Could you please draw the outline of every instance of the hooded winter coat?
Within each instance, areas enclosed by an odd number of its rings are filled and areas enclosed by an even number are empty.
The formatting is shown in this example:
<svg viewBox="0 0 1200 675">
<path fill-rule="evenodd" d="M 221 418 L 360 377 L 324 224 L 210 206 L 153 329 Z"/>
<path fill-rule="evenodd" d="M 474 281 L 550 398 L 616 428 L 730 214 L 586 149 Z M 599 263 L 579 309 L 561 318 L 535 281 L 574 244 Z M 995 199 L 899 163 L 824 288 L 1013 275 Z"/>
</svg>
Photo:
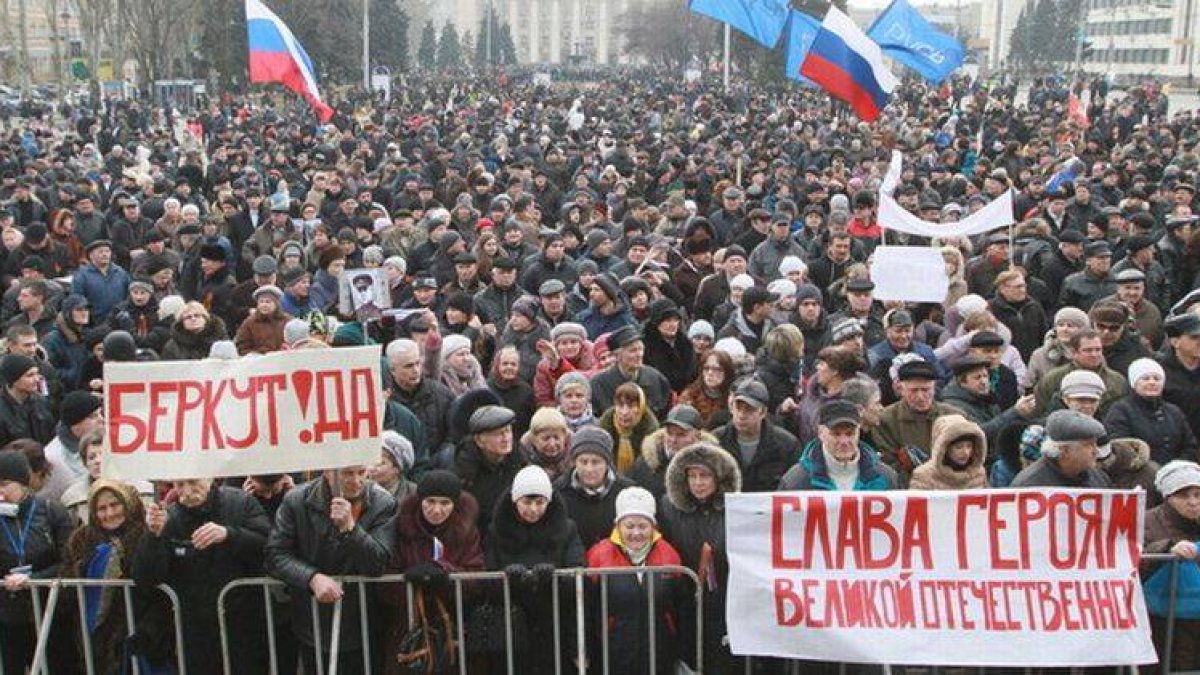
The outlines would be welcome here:
<svg viewBox="0 0 1200 675">
<path fill-rule="evenodd" d="M 725 617 L 725 598 L 729 569 L 726 546 L 724 501 L 726 494 L 741 492 L 741 475 L 736 461 L 724 450 L 714 444 L 698 443 L 679 451 L 668 464 L 665 480 L 666 491 L 659 503 L 659 524 L 666 539 L 676 548 L 684 565 L 698 574 L 704 591 L 703 604 L 704 667 L 706 673 L 732 673 L 733 661 L 727 646 L 722 644 L 727 632 Z M 696 465 L 707 467 L 716 479 L 716 492 L 704 501 L 697 500 L 688 489 L 687 468 Z M 679 653 L 685 662 L 694 667 L 695 643 L 682 640 Z M 696 608 L 689 604 L 681 614 L 681 625 L 693 625 Z"/>
<path fill-rule="evenodd" d="M 1153 508 L 1162 502 L 1163 498 L 1156 488 L 1154 479 L 1161 465 L 1151 459 L 1151 448 L 1146 442 L 1138 438 L 1113 438 L 1110 442 L 1111 455 L 1106 459 L 1098 460 L 1098 466 L 1109 478 L 1114 489 L 1129 489 L 1142 488 L 1146 494 L 1146 509 Z"/>
<path fill-rule="evenodd" d="M 54 323 L 54 329 L 47 334 L 43 341 L 48 360 L 55 366 L 60 380 L 67 389 L 74 389 L 80 386 L 81 371 L 90 354 L 84 340 L 84 332 L 87 327 L 77 325 L 69 318 L 69 312 L 60 312 Z"/>
<path fill-rule="evenodd" d="M 951 490 L 980 489 L 988 487 L 984 462 L 987 456 L 987 440 L 980 426 L 960 415 L 945 415 L 934 421 L 933 432 L 933 443 L 930 459 L 913 470 L 908 489 L 917 490 Z M 972 452 L 967 468 L 960 470 L 955 469 L 948 463 L 946 455 L 951 444 L 964 437 L 970 438 L 973 444 Z"/>
<path fill-rule="evenodd" d="M 675 305 L 671 302 L 656 301 L 649 306 L 649 313 L 643 334 L 643 338 L 645 349 L 644 362 L 658 370 L 665 376 L 674 392 L 680 392 L 696 377 L 697 365 L 694 349 L 682 326 L 671 341 L 667 341 L 658 330 L 658 325 L 671 316 L 667 310 Z"/>
</svg>

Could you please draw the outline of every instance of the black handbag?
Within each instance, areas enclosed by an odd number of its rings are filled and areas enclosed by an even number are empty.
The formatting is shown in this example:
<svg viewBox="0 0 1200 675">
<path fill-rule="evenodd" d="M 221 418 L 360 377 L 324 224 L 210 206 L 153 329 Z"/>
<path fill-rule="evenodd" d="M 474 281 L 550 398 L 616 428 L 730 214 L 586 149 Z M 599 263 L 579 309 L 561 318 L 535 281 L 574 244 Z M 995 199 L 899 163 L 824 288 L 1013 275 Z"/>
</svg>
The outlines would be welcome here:
<svg viewBox="0 0 1200 675">
<path fill-rule="evenodd" d="M 425 592 L 419 589 L 415 594 L 415 622 L 398 642 L 397 659 L 401 672 L 413 675 L 434 675 L 453 672 L 457 662 L 457 644 L 455 640 L 455 629 L 444 604 L 440 598 L 433 596 L 434 616 L 430 618 L 427 611 Z"/>
</svg>

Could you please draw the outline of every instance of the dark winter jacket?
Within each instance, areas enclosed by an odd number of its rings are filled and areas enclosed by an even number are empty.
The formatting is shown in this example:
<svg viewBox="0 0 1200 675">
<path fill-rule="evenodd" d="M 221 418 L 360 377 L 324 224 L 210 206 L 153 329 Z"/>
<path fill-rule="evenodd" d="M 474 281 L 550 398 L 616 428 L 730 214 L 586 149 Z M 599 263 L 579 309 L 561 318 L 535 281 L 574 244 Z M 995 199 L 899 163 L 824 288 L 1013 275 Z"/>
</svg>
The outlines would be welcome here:
<svg viewBox="0 0 1200 675">
<path fill-rule="evenodd" d="M 315 639 L 312 623 L 310 580 L 318 573 L 329 575 L 379 576 L 383 573 L 394 549 L 392 519 L 396 511 L 395 500 L 387 490 L 369 481 L 364 488 L 361 511 L 353 530 L 347 533 L 338 532 L 329 516 L 332 494 L 323 475 L 289 492 L 278 512 L 266 546 L 266 568 L 270 575 L 283 581 L 291 588 L 291 618 L 293 630 L 301 641 L 311 649 Z M 343 626 L 357 626 L 361 610 L 356 589 L 347 589 L 342 604 Z M 333 604 L 320 604 L 321 644 L 329 649 Z M 361 650 L 361 632 L 356 630 L 343 630 L 339 647 L 342 652 Z"/>
<path fill-rule="evenodd" d="M 593 495 L 576 481 L 573 469 L 555 482 L 556 499 L 561 498 L 569 516 L 576 524 L 584 550 L 588 549 L 608 537 L 612 530 L 616 513 L 615 508 L 616 497 L 624 489 L 634 485 L 633 481 L 610 470 L 604 488 Z"/>
<path fill-rule="evenodd" d="M 148 532 L 142 539 L 133 563 L 133 577 L 140 584 L 154 585 L 166 583 L 179 595 L 184 621 L 183 632 L 189 638 L 185 654 L 189 672 L 207 673 L 220 672 L 219 663 L 214 669 L 214 662 L 220 651 L 217 601 L 221 589 L 232 580 L 262 575 L 263 549 L 271 525 L 259 502 L 241 490 L 213 486 L 206 503 L 196 508 L 187 508 L 177 503 L 168 507 L 168 520 L 159 537 Z M 224 526 L 228 532 L 226 541 L 203 550 L 197 549 L 190 544 L 193 532 L 209 521 Z M 256 592 L 228 599 L 226 607 L 232 617 L 244 617 L 260 596 Z M 234 628 L 243 632 L 257 627 L 242 623 Z"/>
<path fill-rule="evenodd" d="M 618 387 L 626 382 L 633 382 L 641 387 L 645 396 L 647 405 L 658 419 L 665 419 L 674 399 L 670 383 L 662 373 L 652 366 L 644 365 L 640 368 L 634 378 L 627 378 L 615 363 L 607 369 L 601 372 L 592 379 L 592 410 L 605 411 L 612 407 L 614 395 Z"/>
<path fill-rule="evenodd" d="M 32 439 L 44 445 L 54 439 L 56 423 L 46 398 L 40 395 L 29 395 L 23 403 L 17 402 L 9 392 L 7 387 L 0 386 L 0 448 L 14 440 L 25 438 Z"/>
<path fill-rule="evenodd" d="M 524 458 L 515 448 L 497 464 L 486 458 L 470 435 L 460 441 L 453 469 L 463 482 L 463 489 L 474 496 L 479 506 L 478 528 L 486 543 L 497 501 L 504 492 L 509 489 L 516 474 L 525 464 Z"/>
<path fill-rule="evenodd" d="M 222 318 L 211 314 L 202 331 L 195 333 L 185 330 L 181 321 L 176 321 L 171 329 L 171 337 L 164 347 L 161 356 L 163 361 L 178 360 L 194 360 L 208 358 L 212 343 L 228 339 L 225 323 Z"/>
<path fill-rule="evenodd" d="M 391 399 L 405 406 L 423 423 L 426 435 L 429 457 L 436 457 L 448 439 L 448 416 L 454 396 L 445 385 L 429 377 L 424 377 L 413 392 L 409 392 L 393 383 Z"/>
<path fill-rule="evenodd" d="M 656 303 L 652 303 L 643 338 L 645 347 L 644 363 L 653 367 L 665 376 L 672 390 L 678 394 L 695 379 L 697 367 L 694 349 L 681 326 L 674 339 L 668 342 L 655 327 L 662 321 L 662 316 L 656 316 L 655 307 Z"/>
<path fill-rule="evenodd" d="M 15 517 L 0 517 L 8 531 L 15 535 L 27 527 L 29 533 L 25 543 L 24 557 L 19 556 L 13 546 L 14 540 L 0 536 L 0 569 L 6 571 L 26 565 L 31 566 L 33 578 L 43 579 L 58 576 L 61 553 L 74 527 L 70 517 L 61 504 L 49 501 L 29 493 L 18 505 L 18 511 Z M 0 590 L 0 630 L 4 630 L 3 626 L 26 625 L 32 626 L 33 620 L 30 592 L 10 593 Z"/>
<path fill-rule="evenodd" d="M 82 369 L 90 355 L 83 338 L 85 327 L 76 325 L 65 314 L 61 312 L 54 322 L 54 329 L 44 338 L 43 343 L 49 361 L 56 369 L 59 379 L 68 390 L 77 388 L 84 384 L 80 382 Z"/>
<path fill-rule="evenodd" d="M 742 492 L 766 492 L 775 490 L 781 477 L 798 459 L 800 452 L 800 442 L 790 433 L 767 419 L 762 422 L 757 449 L 749 463 L 742 459 L 736 429 L 732 423 L 715 429 L 713 433 L 718 439 L 721 446 L 738 462 L 742 481 Z"/>
<path fill-rule="evenodd" d="M 1020 304 L 1011 303 L 997 294 L 989 303 L 993 314 L 1001 323 L 1008 327 L 1011 333 L 1011 343 L 1018 351 L 1027 362 L 1035 349 L 1042 346 L 1044 335 L 1050 326 L 1045 310 L 1038 301 L 1030 297 Z"/>
<path fill-rule="evenodd" d="M 726 542 L 724 502 L 726 495 L 741 492 L 741 475 L 735 459 L 720 447 L 706 443 L 697 443 L 678 452 L 671 460 L 666 472 L 666 492 L 659 502 L 659 524 L 664 536 L 677 550 L 684 566 L 699 574 L 703 591 L 703 649 L 705 668 L 707 672 L 731 672 L 722 669 L 731 667 L 731 659 L 722 642 L 726 634 L 725 601 L 729 571 Z M 701 464 L 713 472 L 718 490 L 704 502 L 696 500 L 688 489 L 687 467 Z M 693 638 L 680 644 L 681 658 L 694 667 L 695 642 Z M 695 608 L 689 606 L 680 625 L 693 625 Z"/>
<path fill-rule="evenodd" d="M 1103 420 L 1111 438 L 1139 438 L 1150 446 L 1150 458 L 1161 466 L 1175 459 L 1196 460 L 1197 442 L 1181 409 L 1160 397 L 1149 399 L 1131 392 L 1111 406 Z"/>
<path fill-rule="evenodd" d="M 161 355 L 164 346 L 170 338 L 170 327 L 159 320 L 158 313 L 158 301 L 152 296 L 146 304 L 139 307 L 128 301 L 123 302 L 117 306 L 109 322 L 112 329 L 128 331 L 134 338 L 138 348 L 150 349 Z"/>
<path fill-rule="evenodd" d="M 1189 370 L 1177 357 L 1173 348 L 1167 345 L 1157 359 L 1164 369 L 1166 376 L 1163 394 L 1163 399 L 1178 406 L 1182 411 L 1191 428 L 1193 436 L 1200 437 L 1200 367 Z"/>
<path fill-rule="evenodd" d="M 524 523 L 517 514 L 510 490 L 506 489 L 498 498 L 486 546 L 486 560 L 488 570 L 504 570 L 513 565 L 519 565 L 530 571 L 539 564 L 548 564 L 557 569 L 580 567 L 585 564 L 585 553 L 575 524 L 568 514 L 565 502 L 556 495 L 549 503 L 541 519 L 535 524 Z M 527 641 L 516 647 L 515 664 L 518 672 L 545 675 L 555 672 L 555 633 L 556 629 L 562 642 L 562 667 L 566 668 L 572 662 L 574 651 L 574 605 L 569 580 L 559 580 L 560 625 L 554 625 L 553 596 L 550 579 L 539 579 L 529 573 L 513 594 L 514 601 L 526 619 Z"/>
</svg>

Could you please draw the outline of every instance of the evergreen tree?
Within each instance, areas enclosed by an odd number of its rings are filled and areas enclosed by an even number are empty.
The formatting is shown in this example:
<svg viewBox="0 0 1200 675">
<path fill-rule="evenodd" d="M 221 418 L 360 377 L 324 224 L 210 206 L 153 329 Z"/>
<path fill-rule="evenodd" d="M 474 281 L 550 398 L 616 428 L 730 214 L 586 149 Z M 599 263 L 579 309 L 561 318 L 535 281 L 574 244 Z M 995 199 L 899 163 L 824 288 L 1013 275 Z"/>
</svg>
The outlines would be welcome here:
<svg viewBox="0 0 1200 675">
<path fill-rule="evenodd" d="M 509 23 L 504 23 L 500 31 L 500 37 L 498 47 L 499 64 L 513 65 L 517 63 L 517 56 L 514 41 Z"/>
<path fill-rule="evenodd" d="M 436 30 L 431 21 L 427 21 L 423 29 L 420 43 L 417 54 L 417 66 L 425 70 L 434 70 L 437 65 L 437 43 Z"/>
<path fill-rule="evenodd" d="M 492 66 L 498 62 L 499 46 L 500 20 L 493 6 L 489 8 L 481 19 L 475 46 L 474 63 L 477 68 L 484 68 Z M 490 45 L 491 52 L 487 53 Z"/>
<path fill-rule="evenodd" d="M 372 65 L 386 65 L 395 73 L 408 69 L 410 60 L 408 37 L 409 17 L 396 0 L 370 0 L 370 48 Z"/>
<path fill-rule="evenodd" d="M 457 31 L 451 22 L 447 21 L 443 27 L 438 43 L 437 56 L 437 69 L 442 70 L 451 70 L 459 68 L 463 65 L 463 59 L 461 51 L 461 43 Z"/>
<path fill-rule="evenodd" d="M 461 52 L 464 63 L 470 62 L 475 65 L 477 56 L 476 51 L 476 45 L 472 31 L 468 30 L 463 33 L 461 41 Z"/>
</svg>

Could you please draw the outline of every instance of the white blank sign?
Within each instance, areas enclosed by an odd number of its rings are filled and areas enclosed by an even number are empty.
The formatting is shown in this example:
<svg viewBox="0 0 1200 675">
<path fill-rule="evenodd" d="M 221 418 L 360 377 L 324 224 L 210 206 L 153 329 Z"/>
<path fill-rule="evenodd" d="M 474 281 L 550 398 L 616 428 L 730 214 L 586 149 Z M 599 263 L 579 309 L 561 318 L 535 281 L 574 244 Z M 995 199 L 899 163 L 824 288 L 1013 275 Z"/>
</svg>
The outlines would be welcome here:
<svg viewBox="0 0 1200 675">
<path fill-rule="evenodd" d="M 941 252 L 938 248 L 895 246 L 880 246 L 875 249 L 870 269 L 870 276 L 876 287 L 874 297 L 880 301 L 895 300 L 910 302 L 944 302 L 949 282 Z"/>
</svg>

